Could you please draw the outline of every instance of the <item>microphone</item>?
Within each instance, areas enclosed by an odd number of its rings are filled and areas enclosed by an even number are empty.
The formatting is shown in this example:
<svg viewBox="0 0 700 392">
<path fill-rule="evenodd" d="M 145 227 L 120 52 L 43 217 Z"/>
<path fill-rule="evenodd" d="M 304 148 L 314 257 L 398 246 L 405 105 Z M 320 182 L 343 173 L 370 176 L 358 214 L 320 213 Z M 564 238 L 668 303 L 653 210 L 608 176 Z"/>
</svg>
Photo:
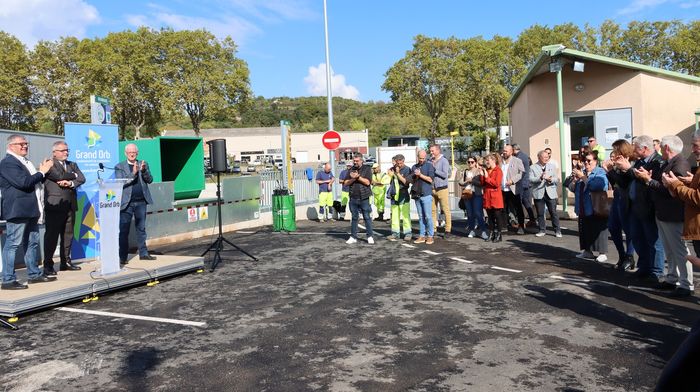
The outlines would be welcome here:
<svg viewBox="0 0 700 392">
<path fill-rule="evenodd" d="M 105 166 L 102 162 L 99 162 L 98 165 L 100 170 L 103 171 L 104 171 L 105 167 L 106 169 L 115 170 L 115 168 L 113 167 L 109 167 Z"/>
</svg>

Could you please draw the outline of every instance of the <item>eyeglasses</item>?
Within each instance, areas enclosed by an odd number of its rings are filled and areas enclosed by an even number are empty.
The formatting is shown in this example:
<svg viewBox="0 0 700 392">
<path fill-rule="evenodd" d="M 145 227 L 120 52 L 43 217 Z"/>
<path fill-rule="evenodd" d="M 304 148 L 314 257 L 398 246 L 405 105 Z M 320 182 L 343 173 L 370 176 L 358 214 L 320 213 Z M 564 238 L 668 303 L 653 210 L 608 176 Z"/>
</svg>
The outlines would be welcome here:
<svg viewBox="0 0 700 392">
<path fill-rule="evenodd" d="M 12 145 L 18 145 L 24 147 L 29 146 L 29 143 L 27 142 L 19 142 L 15 143 L 9 143 Z"/>
<path fill-rule="evenodd" d="M 468 162 L 469 164 L 473 164 L 476 162 L 472 160 L 469 160 Z"/>
<path fill-rule="evenodd" d="M 584 162 L 586 163 L 590 163 L 596 161 L 592 159 L 585 159 Z"/>
<path fill-rule="evenodd" d="M 62 149 L 58 150 L 54 150 L 54 152 L 68 152 L 71 150 L 67 149 Z"/>
<path fill-rule="evenodd" d="M 589 139 L 588 142 L 591 143 L 589 142 L 594 142 L 597 140 L 595 139 Z"/>
</svg>

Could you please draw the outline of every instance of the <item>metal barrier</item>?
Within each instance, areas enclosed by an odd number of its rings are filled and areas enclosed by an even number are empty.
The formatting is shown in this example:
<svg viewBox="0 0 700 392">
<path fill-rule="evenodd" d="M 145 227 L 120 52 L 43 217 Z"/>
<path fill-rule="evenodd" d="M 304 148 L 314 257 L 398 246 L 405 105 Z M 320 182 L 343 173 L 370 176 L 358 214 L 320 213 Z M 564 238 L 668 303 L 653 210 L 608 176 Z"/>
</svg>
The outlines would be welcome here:
<svg viewBox="0 0 700 392">
<path fill-rule="evenodd" d="M 296 205 L 302 205 L 318 203 L 318 186 L 313 179 L 310 182 L 307 178 L 305 170 L 293 170 L 293 193 L 295 196 Z M 274 189 L 285 186 L 282 183 L 282 171 L 266 171 L 258 173 L 260 175 L 261 189 L 261 199 L 260 212 L 266 212 L 271 211 L 272 205 L 272 195 Z M 318 169 L 314 169 L 314 176 Z"/>
</svg>

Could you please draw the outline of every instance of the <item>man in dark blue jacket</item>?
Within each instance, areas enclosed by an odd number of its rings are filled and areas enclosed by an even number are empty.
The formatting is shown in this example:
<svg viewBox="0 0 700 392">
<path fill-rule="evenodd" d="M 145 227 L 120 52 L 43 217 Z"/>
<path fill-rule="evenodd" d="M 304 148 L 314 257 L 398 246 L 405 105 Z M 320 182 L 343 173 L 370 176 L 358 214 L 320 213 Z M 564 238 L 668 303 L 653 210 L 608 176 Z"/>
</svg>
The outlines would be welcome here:
<svg viewBox="0 0 700 392">
<path fill-rule="evenodd" d="M 147 205 L 153 202 L 148 186 L 154 180 L 146 162 L 137 160 L 139 149 L 134 143 L 126 145 L 125 150 L 126 160 L 119 163 L 115 166 L 116 178 L 121 178 L 129 180 L 124 185 L 121 202 L 119 248 L 120 264 L 128 264 L 128 240 L 132 217 L 135 221 L 135 226 L 138 244 L 139 260 L 155 260 L 156 258 L 148 253 L 146 242 L 146 234 L 145 225 L 147 209 Z"/>
<path fill-rule="evenodd" d="M 26 289 L 27 286 L 17 281 L 15 271 L 15 255 L 20 246 L 24 249 L 24 260 L 27 270 L 29 283 L 39 283 L 52 281 L 57 278 L 50 276 L 45 276 L 37 266 L 37 253 L 39 249 L 39 229 L 38 225 L 42 214 L 43 183 L 45 179 L 45 175 L 53 165 L 52 160 L 46 159 L 42 162 L 38 172 L 35 167 L 27 158 L 29 144 L 22 135 L 10 135 L 7 140 L 7 155 L 0 163 L 0 192 L 2 196 L 0 219 L 6 220 L 6 233 L 7 237 L 2 251 L 3 264 L 1 289 L 6 290 Z M 28 242 L 23 242 L 26 237 Z"/>
</svg>

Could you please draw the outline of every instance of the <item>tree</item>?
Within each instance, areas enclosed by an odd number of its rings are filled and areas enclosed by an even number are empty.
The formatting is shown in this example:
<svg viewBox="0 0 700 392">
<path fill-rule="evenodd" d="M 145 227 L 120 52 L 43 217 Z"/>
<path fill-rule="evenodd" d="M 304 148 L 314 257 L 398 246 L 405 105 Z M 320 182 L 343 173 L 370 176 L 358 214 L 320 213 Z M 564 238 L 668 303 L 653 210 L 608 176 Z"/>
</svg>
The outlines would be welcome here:
<svg viewBox="0 0 700 392">
<path fill-rule="evenodd" d="M 454 82 L 459 71 L 457 65 L 457 59 L 462 49 L 461 41 L 453 37 L 445 40 L 418 35 L 414 40 L 413 49 L 387 71 L 385 81 L 381 88 L 391 93 L 392 101 L 396 102 L 404 113 L 410 112 L 422 107 L 431 120 L 428 138 L 432 141 L 438 136 L 438 127 L 439 121 L 446 109 L 455 90 Z"/>
<path fill-rule="evenodd" d="M 31 72 L 29 58 L 25 46 L 15 37 L 0 31 L 0 128 L 10 129 L 27 130 L 31 129 L 33 121 L 31 115 L 31 101 L 30 78 Z"/>
<path fill-rule="evenodd" d="M 250 94 L 248 65 L 236 56 L 236 46 L 230 36 L 221 41 L 205 30 L 183 31 L 162 30 L 161 34 L 163 38 L 163 51 L 166 91 L 165 101 L 172 112 L 184 110 L 189 117 L 195 134 L 199 136 L 201 122 L 209 116 L 216 116 L 224 113 L 235 114 L 235 105 L 243 104 Z"/>
<path fill-rule="evenodd" d="M 687 73 L 693 75 L 700 75 L 700 48 L 697 43 L 700 42 L 700 21 L 696 20 L 690 22 L 686 25 L 680 25 L 674 37 L 669 39 L 670 47 L 672 54 L 672 62 L 674 70 Z"/>
<path fill-rule="evenodd" d="M 127 138 L 127 130 L 133 130 L 133 139 L 140 139 L 142 128 L 147 127 L 153 133 L 157 132 L 156 125 L 161 118 L 162 98 L 164 91 L 162 68 L 163 64 L 162 48 L 158 32 L 147 28 L 140 28 L 136 31 L 126 31 L 108 34 L 105 38 L 87 42 L 82 47 L 81 66 L 86 76 L 86 83 L 90 93 L 111 98 L 114 118 L 119 127 L 123 139 Z"/>
<path fill-rule="evenodd" d="M 88 98 L 89 94 L 85 90 L 80 66 L 79 51 L 80 41 L 73 37 L 65 37 L 55 42 L 47 41 L 39 41 L 31 54 L 34 94 L 37 107 L 35 114 L 38 120 L 43 123 L 51 123 L 50 128 L 53 133 L 60 135 L 64 133 L 64 122 L 73 122 L 86 121 L 89 117 L 89 105 Z"/>
</svg>

